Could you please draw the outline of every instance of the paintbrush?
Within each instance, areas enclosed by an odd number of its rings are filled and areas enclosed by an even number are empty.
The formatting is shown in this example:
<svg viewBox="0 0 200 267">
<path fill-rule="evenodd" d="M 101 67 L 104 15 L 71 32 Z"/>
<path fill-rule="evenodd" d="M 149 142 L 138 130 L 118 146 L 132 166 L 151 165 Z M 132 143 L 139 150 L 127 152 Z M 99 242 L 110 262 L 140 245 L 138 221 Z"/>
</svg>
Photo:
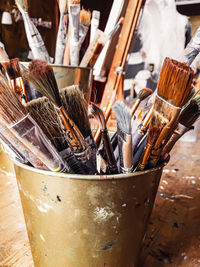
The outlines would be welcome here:
<svg viewBox="0 0 200 267">
<path fill-rule="evenodd" d="M 70 49 L 69 47 L 70 53 L 70 64 L 73 66 L 78 66 L 79 64 L 79 53 L 80 49 L 79 38 L 80 17 L 80 0 L 69 0 L 68 3 L 69 22 L 69 43 Z"/>
<path fill-rule="evenodd" d="M 145 136 L 148 129 L 152 114 L 153 110 L 153 105 L 152 105 L 145 116 L 142 122 L 137 128 L 137 129 L 132 135 L 132 144 L 133 156 L 134 158 L 135 159 L 135 154 L 138 148 L 138 146 L 144 136 Z M 134 162 L 136 161 L 134 160 Z"/>
<path fill-rule="evenodd" d="M 21 72 L 19 64 L 19 59 L 17 58 L 13 58 L 15 59 L 12 59 L 8 62 L 2 62 L 1 64 L 3 67 L 5 71 L 10 87 L 12 88 L 16 95 L 19 101 L 22 102 L 24 99 L 27 103 L 27 95 L 24 83 Z"/>
<path fill-rule="evenodd" d="M 46 97 L 40 97 L 40 98 L 30 101 L 29 102 L 25 104 L 25 107 L 33 119 L 35 120 L 46 136 L 51 142 L 57 150 L 59 152 L 67 148 L 67 147 L 64 130 L 63 131 L 64 126 L 62 124 L 61 120 L 55 107 Z"/>
<path fill-rule="evenodd" d="M 156 140 L 158 137 L 160 133 L 160 131 L 159 127 L 158 127 L 152 126 L 154 127 L 149 128 L 148 132 L 147 143 L 145 148 L 145 152 L 137 167 L 136 168 L 137 171 L 142 170 L 144 170 L 147 164 L 149 156 L 150 156 L 154 143 L 155 145 Z"/>
<path fill-rule="evenodd" d="M 64 52 L 66 43 L 67 35 L 67 19 L 64 18 L 67 12 L 68 8 L 68 0 L 59 0 L 59 7 L 60 15 L 58 31 L 57 36 L 56 43 L 55 56 L 54 63 L 57 64 L 62 64 L 63 62 Z"/>
<path fill-rule="evenodd" d="M 131 110 L 131 116 L 132 118 L 135 113 L 138 107 L 141 102 L 142 101 L 152 94 L 154 92 L 150 89 L 148 88 L 144 88 L 140 90 L 137 96 L 137 98 L 134 104 L 132 105 Z"/>
<path fill-rule="evenodd" d="M 152 116 L 150 126 L 150 130 L 153 126 L 154 129 L 158 127 L 160 132 L 160 134 L 154 145 L 149 162 L 150 166 L 156 166 L 160 156 L 162 149 L 166 142 L 168 137 L 173 130 L 175 126 L 182 107 L 184 105 L 187 98 L 191 90 L 191 85 L 194 73 L 192 69 L 184 64 L 169 58 L 166 58 L 163 64 L 158 83 L 157 89 L 157 93 L 154 104 L 154 108 Z M 146 157 L 146 155 L 143 156 Z"/>
<path fill-rule="evenodd" d="M 131 173 L 133 170 L 133 160 L 132 145 L 131 124 L 131 118 L 130 109 L 122 102 L 117 101 L 112 107 L 116 117 L 117 123 L 118 143 L 120 166 L 120 173 Z"/>
<path fill-rule="evenodd" d="M 193 36 L 190 41 L 187 45 L 183 52 L 180 56 L 179 59 L 181 62 L 185 62 L 187 65 L 191 65 L 194 60 L 199 53 L 200 51 L 200 27 L 199 27 Z"/>
<path fill-rule="evenodd" d="M 24 22 L 25 29 L 28 42 L 33 54 L 33 57 L 36 59 L 40 59 L 50 63 L 50 58 L 42 38 L 39 32 L 36 27 L 31 20 L 27 11 L 28 7 L 27 0 L 15 0 L 15 2 L 18 8 L 22 15 Z"/>
<path fill-rule="evenodd" d="M 49 99 L 58 109 L 59 114 L 62 120 L 66 133 L 66 139 L 70 148 L 72 152 L 80 162 L 85 163 L 91 158 L 91 152 L 90 147 L 88 147 L 86 143 L 82 134 L 77 126 L 67 113 L 63 104 L 59 93 L 57 84 L 52 67 L 47 65 L 46 63 L 39 60 L 33 60 L 29 65 L 29 74 L 27 75 L 30 82 L 34 84 L 34 85 L 38 91 Z M 96 170 L 91 170 L 88 166 L 88 173 L 94 174 Z"/>
<path fill-rule="evenodd" d="M 90 113 L 92 114 L 94 118 L 98 121 L 101 130 L 101 134 L 103 141 L 103 145 L 106 155 L 107 166 L 106 171 L 107 174 L 116 174 L 118 173 L 117 164 L 115 159 L 113 149 L 110 140 L 106 124 L 105 118 L 103 112 L 98 106 L 93 103 L 92 103 L 89 108 Z"/>
<path fill-rule="evenodd" d="M 137 130 L 133 133 L 132 134 L 132 142 L 133 156 L 137 147 L 137 146 L 143 137 L 147 130 L 147 129 L 150 119 L 152 111 L 152 107 L 148 112 L 148 115 L 146 115 L 146 120 L 145 118 L 144 122 L 139 125 Z M 135 102 L 131 108 L 130 113 L 131 111 L 131 117 L 133 117 L 138 107 L 141 102 L 142 101 L 152 94 L 152 90 L 148 88 L 145 88 L 141 90 L 140 91 L 138 94 L 136 102 Z M 111 141 L 111 143 L 114 151 L 115 151 L 115 157 L 118 158 L 118 149 L 116 152 L 115 149 L 116 149 L 117 145 L 117 132 L 112 136 Z M 103 158 L 105 157 L 104 149 L 103 149 L 100 151 Z"/>
<path fill-rule="evenodd" d="M 73 85 L 62 89 L 59 91 L 60 93 L 62 103 L 67 113 L 71 119 L 76 125 L 80 131 L 83 136 L 86 145 L 88 150 L 90 150 L 90 156 L 88 159 L 87 164 L 93 165 L 92 169 L 96 168 L 96 151 L 97 153 L 96 145 L 94 141 L 90 126 L 90 124 L 88 114 L 88 105 L 87 101 L 86 101 L 83 93 L 78 86 Z"/>
<path fill-rule="evenodd" d="M 195 96 L 186 107 L 182 110 L 178 120 L 178 124 L 176 128 L 170 138 L 166 145 L 164 147 L 161 155 L 162 157 L 161 161 L 162 160 L 165 160 L 168 156 L 173 147 L 178 140 L 187 132 L 194 129 L 194 127 L 193 125 L 200 115 L 200 96 Z"/>
<path fill-rule="evenodd" d="M 93 10 L 92 15 L 91 23 L 90 34 L 90 44 L 93 41 L 96 31 L 99 27 L 100 16 L 100 12 L 96 10 Z"/>
<path fill-rule="evenodd" d="M 89 10 L 85 10 L 83 7 L 80 12 L 80 21 L 79 36 L 79 40 L 80 48 L 81 46 L 84 41 L 88 31 L 91 21 L 91 12 Z"/>
<path fill-rule="evenodd" d="M 44 169 L 48 168 L 49 170 L 56 171 L 63 171 L 64 165 L 62 160 L 55 149 L 51 144 L 46 138 L 36 123 L 26 111 L 22 104 L 20 103 L 15 95 L 8 85 L 6 79 L 0 74 L 0 118 L 1 124 L 8 128 L 11 133 L 26 147 L 28 148 L 28 152 L 26 158 L 36 167 Z"/>
</svg>

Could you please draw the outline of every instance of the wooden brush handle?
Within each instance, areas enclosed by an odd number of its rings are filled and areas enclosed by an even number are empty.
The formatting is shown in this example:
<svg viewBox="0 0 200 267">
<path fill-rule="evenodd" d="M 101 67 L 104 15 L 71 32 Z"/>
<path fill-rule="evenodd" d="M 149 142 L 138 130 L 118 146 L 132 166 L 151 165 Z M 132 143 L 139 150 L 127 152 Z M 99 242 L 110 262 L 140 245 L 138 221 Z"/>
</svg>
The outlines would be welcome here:
<svg viewBox="0 0 200 267">
<path fill-rule="evenodd" d="M 140 171 L 144 170 L 147 164 L 152 148 L 152 145 L 148 143 L 146 146 L 145 153 L 137 167 L 137 170 Z"/>
<path fill-rule="evenodd" d="M 97 146 L 99 146 L 101 135 L 101 131 L 99 126 L 98 126 L 94 135 L 94 139 Z M 112 109 L 112 103 L 109 103 L 109 104 L 106 109 L 105 114 L 105 122 L 107 122 L 111 113 Z"/>
<path fill-rule="evenodd" d="M 73 152 L 79 152 L 84 151 L 86 147 L 85 145 L 84 138 L 80 131 L 76 125 L 69 117 L 66 111 L 63 106 L 60 108 L 59 109 L 60 115 L 66 130 L 66 137 L 71 148 Z"/>
<path fill-rule="evenodd" d="M 133 105 L 131 109 L 131 117 L 134 117 L 132 116 L 136 113 L 135 112 L 137 109 L 141 101 L 139 100 L 141 99 L 137 99 L 135 103 Z"/>
<path fill-rule="evenodd" d="M 166 145 L 164 147 L 162 151 L 161 156 L 165 158 L 165 156 L 169 154 L 176 142 L 187 132 L 193 129 L 194 127 L 189 128 L 179 123 L 178 127 L 176 129 L 173 133 Z"/>
</svg>

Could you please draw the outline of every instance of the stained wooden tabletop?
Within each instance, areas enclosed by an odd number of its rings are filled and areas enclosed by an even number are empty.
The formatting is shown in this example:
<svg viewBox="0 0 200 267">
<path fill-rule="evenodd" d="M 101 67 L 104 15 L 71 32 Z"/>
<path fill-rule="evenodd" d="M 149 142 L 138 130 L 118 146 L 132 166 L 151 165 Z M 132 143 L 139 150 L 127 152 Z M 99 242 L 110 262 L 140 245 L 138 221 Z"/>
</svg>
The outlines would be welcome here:
<svg viewBox="0 0 200 267">
<path fill-rule="evenodd" d="M 171 155 L 171 159 L 169 163 L 165 168 L 163 173 L 151 218 L 150 219 L 145 239 L 144 240 L 139 260 L 139 267 L 200 267 L 200 136 L 196 143 L 179 142 L 176 146 Z M 33 263 L 27 236 L 15 178 L 14 176 L 8 176 L 2 173 L 0 175 L 0 267 L 33 267 Z"/>
</svg>

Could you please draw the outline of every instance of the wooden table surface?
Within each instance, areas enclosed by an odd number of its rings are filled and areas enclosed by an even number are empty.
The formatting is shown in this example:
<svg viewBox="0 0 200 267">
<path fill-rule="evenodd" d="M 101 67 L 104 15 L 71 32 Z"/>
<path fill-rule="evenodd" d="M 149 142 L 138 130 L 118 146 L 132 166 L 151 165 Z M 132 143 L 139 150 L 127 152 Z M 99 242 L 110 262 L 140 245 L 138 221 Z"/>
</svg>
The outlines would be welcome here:
<svg viewBox="0 0 200 267">
<path fill-rule="evenodd" d="M 170 162 L 165 168 L 160 184 L 154 207 L 145 238 L 143 243 L 139 261 L 139 267 L 200 267 L 200 137 L 196 143 L 179 142 L 173 151 Z M 0 178 L 0 267 L 33 267 L 33 263 L 25 227 L 22 211 L 20 204 L 16 181 L 14 176 L 7 176 L 1 173 Z"/>
</svg>

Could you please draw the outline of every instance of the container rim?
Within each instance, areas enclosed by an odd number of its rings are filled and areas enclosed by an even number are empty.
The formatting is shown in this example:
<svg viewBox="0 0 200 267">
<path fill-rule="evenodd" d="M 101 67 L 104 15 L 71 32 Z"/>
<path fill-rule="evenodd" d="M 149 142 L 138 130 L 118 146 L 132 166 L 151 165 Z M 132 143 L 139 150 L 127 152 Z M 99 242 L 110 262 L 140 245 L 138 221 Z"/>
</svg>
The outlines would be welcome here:
<svg viewBox="0 0 200 267">
<path fill-rule="evenodd" d="M 93 70 L 93 68 L 91 67 L 87 67 L 73 66 L 69 65 L 65 66 L 67 65 L 58 64 L 48 63 L 48 65 L 58 67 L 64 68 L 79 69 L 89 70 Z M 31 61 L 20 61 L 20 63 L 24 65 L 28 65 Z"/>
<path fill-rule="evenodd" d="M 83 180 L 109 180 L 118 179 L 133 178 L 134 176 L 143 175 L 158 171 L 158 170 L 162 170 L 164 166 L 164 164 L 154 168 L 142 171 L 139 171 L 127 174 L 123 174 L 103 175 L 99 175 L 101 174 L 95 175 L 84 175 L 78 174 L 62 173 L 50 171 L 43 170 L 35 168 L 19 162 L 20 161 L 14 160 L 13 163 L 19 167 L 27 170 L 34 173 L 38 173 L 44 175 L 45 175 L 62 178 L 80 179 Z"/>
</svg>

